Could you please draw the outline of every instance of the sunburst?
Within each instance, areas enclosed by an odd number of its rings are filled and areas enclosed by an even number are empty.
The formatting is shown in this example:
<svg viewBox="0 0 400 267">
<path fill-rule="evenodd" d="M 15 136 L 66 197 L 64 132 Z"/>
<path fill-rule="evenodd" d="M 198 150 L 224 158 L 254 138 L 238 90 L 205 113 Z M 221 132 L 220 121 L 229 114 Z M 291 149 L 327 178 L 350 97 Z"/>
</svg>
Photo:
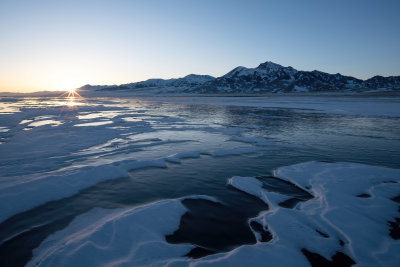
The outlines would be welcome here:
<svg viewBox="0 0 400 267">
<path fill-rule="evenodd" d="M 64 92 L 61 96 L 61 97 L 65 97 L 67 100 L 67 101 L 66 105 L 72 107 L 77 105 L 76 98 L 80 98 L 84 99 L 83 98 L 77 91 L 79 90 L 74 88 L 75 89 L 69 89 Z"/>
</svg>

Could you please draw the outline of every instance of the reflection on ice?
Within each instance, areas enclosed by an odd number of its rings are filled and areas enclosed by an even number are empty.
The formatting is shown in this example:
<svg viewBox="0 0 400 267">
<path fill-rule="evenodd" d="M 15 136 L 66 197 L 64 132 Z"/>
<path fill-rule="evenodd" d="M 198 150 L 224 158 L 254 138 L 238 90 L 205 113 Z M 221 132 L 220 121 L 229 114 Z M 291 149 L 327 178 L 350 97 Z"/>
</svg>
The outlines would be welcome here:
<svg viewBox="0 0 400 267">
<path fill-rule="evenodd" d="M 17 108 L 17 104 L 7 103 L 0 102 L 0 114 L 11 114 L 16 113 L 20 111 L 18 107 Z M 0 99 L 1 101 L 1 97 Z"/>
</svg>

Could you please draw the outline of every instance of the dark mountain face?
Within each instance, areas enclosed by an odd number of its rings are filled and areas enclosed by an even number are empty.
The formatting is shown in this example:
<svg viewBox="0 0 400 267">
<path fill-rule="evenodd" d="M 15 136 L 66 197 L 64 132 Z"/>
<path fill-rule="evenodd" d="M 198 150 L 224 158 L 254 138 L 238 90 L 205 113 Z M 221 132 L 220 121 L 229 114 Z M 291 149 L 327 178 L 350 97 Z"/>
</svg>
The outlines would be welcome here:
<svg viewBox="0 0 400 267">
<path fill-rule="evenodd" d="M 400 87 L 400 76 L 393 76 L 385 77 L 379 76 L 375 76 L 369 79 L 364 82 L 367 87 L 370 88 L 392 88 L 399 89 Z"/>
<path fill-rule="evenodd" d="M 176 92 L 199 93 L 247 93 L 245 94 L 276 92 L 338 92 L 383 90 L 400 90 L 400 76 L 394 76 L 388 77 L 376 76 L 364 81 L 350 76 L 346 76 L 339 74 L 331 74 L 318 71 L 299 71 L 291 67 L 284 67 L 278 64 L 266 61 L 255 68 L 237 67 L 223 76 L 216 78 L 206 75 L 196 75 L 192 74 L 179 79 L 150 79 L 145 81 L 115 86 L 92 86 L 88 85 L 84 86 L 85 89 L 100 90 L 126 90 L 134 92 L 138 90 L 149 89 L 158 89 L 158 93 L 167 92 L 171 93 Z"/>
<path fill-rule="evenodd" d="M 357 91 L 376 90 L 382 88 L 386 88 L 386 90 L 400 90 L 400 77 L 385 77 L 377 76 L 365 81 L 352 77 L 339 74 L 330 74 L 318 71 L 298 71 L 291 67 L 286 67 L 270 62 L 266 62 L 261 64 L 256 68 L 237 67 L 225 75 L 208 82 L 194 89 L 204 93 L 255 93 L 278 92 L 324 92 Z"/>
</svg>

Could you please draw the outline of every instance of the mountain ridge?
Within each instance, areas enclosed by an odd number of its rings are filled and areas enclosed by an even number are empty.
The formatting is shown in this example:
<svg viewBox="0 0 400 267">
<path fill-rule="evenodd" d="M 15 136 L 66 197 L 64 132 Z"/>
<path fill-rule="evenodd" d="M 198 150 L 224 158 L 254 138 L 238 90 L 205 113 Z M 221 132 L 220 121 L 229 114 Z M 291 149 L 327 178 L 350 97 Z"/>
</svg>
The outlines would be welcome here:
<svg viewBox="0 0 400 267">
<path fill-rule="evenodd" d="M 252 94 L 263 93 L 308 92 L 348 92 L 379 91 L 395 91 L 400 90 L 400 76 L 391 76 L 385 77 L 377 75 L 366 80 L 362 80 L 351 76 L 346 76 L 339 73 L 331 74 L 316 70 L 310 71 L 297 70 L 290 66 L 286 67 L 270 61 L 266 61 L 255 68 L 250 68 L 239 66 L 233 69 L 224 75 L 215 78 L 209 75 L 204 75 L 190 74 L 182 78 L 162 79 L 150 79 L 143 81 L 118 85 L 86 85 L 79 88 L 80 90 L 111 91 L 120 91 L 166 93 L 179 93 L 222 94 L 227 93 L 231 94 L 240 93 Z"/>
</svg>

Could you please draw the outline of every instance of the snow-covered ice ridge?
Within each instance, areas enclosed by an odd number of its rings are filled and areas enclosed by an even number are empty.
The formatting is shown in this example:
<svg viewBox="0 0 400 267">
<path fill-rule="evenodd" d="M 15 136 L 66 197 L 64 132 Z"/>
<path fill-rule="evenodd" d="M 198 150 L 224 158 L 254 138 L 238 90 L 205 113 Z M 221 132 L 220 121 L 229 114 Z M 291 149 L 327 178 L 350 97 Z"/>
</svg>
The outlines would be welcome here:
<svg viewBox="0 0 400 267">
<path fill-rule="evenodd" d="M 260 241 L 260 236 L 254 233 L 259 241 L 253 245 L 245 245 L 224 253 L 215 254 L 198 259 L 182 257 L 194 247 L 189 244 L 168 244 L 164 237 L 179 228 L 179 219 L 186 211 L 181 199 L 166 200 L 138 207 L 119 210 L 110 210 L 96 209 L 78 217 L 66 228 L 48 237 L 34 252 L 34 257 L 27 266 L 74 266 L 78 263 L 100 266 L 292 266 L 310 266 L 307 257 L 315 253 L 330 261 L 334 255 L 340 253 L 357 266 L 397 266 L 400 261 L 400 240 L 394 240 L 389 235 L 388 221 L 392 221 L 398 214 L 398 204 L 391 199 L 400 195 L 400 170 L 350 163 L 336 163 L 308 162 L 279 168 L 274 172 L 274 176 L 296 185 L 311 194 L 313 198 L 299 203 L 293 208 L 282 207 L 278 204 L 290 197 L 284 194 L 269 191 L 263 186 L 263 178 L 243 177 L 233 177 L 227 182 L 239 190 L 252 194 L 268 204 L 269 208 L 247 222 L 251 228 L 251 221 L 256 221 L 272 234 L 272 240 L 266 242 Z"/>
</svg>

